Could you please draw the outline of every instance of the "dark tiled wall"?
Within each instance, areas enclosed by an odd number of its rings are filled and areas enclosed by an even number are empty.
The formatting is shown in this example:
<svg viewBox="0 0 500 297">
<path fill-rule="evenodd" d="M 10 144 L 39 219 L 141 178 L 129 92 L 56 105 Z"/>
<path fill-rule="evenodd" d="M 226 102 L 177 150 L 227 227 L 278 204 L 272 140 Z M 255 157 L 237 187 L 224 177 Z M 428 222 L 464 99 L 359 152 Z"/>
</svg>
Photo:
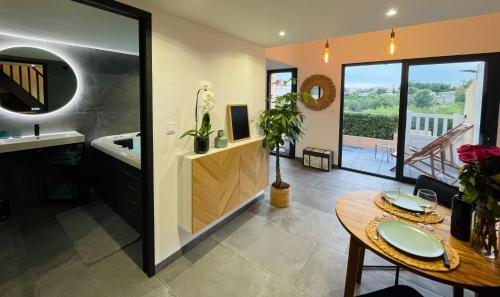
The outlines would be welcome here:
<svg viewBox="0 0 500 297">
<path fill-rule="evenodd" d="M 21 117 L 11 115 L 0 110 L 0 130 L 13 130 L 25 135 L 33 134 L 33 124 L 38 123 L 41 127 L 41 133 L 75 130 L 85 135 L 87 142 L 103 136 L 139 131 L 140 127 L 139 98 L 139 60 L 137 56 L 95 49 L 8 36 L 0 34 L 0 48 L 15 46 L 34 46 L 58 53 L 63 54 L 74 67 L 74 70 L 81 79 L 79 83 L 80 90 L 78 96 L 74 98 L 76 104 L 72 104 L 69 109 L 40 117 Z"/>
</svg>

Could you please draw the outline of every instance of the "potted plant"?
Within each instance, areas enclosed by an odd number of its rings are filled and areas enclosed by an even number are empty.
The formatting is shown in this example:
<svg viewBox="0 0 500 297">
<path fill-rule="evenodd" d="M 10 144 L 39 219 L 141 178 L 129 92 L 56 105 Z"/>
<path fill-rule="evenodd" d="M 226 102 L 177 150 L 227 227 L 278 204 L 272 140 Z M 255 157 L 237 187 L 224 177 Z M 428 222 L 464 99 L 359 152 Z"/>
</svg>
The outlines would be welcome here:
<svg viewBox="0 0 500 297">
<path fill-rule="evenodd" d="M 195 110 L 195 128 L 187 131 L 179 138 L 183 138 L 186 136 L 194 136 L 194 151 L 199 154 L 203 154 L 209 151 L 209 136 L 215 131 L 211 131 L 210 116 L 209 112 L 213 109 L 215 101 L 215 96 L 211 82 L 205 81 L 201 81 L 197 92 Z M 202 121 L 200 128 L 198 129 L 199 100 L 200 96 L 202 100 L 202 103 L 201 109 L 203 114 Z"/>
<path fill-rule="evenodd" d="M 459 159 L 466 164 L 460 169 L 459 176 L 462 193 L 463 191 L 462 200 L 475 205 L 470 241 L 471 247 L 484 256 L 491 258 L 497 258 L 499 254 L 499 232 L 497 228 L 500 216 L 500 148 L 496 147 L 490 147 L 479 145 L 464 145 L 458 148 Z"/>
<path fill-rule="evenodd" d="M 297 106 L 297 100 L 307 101 L 310 96 L 306 93 L 299 93 L 292 92 L 273 98 L 266 99 L 271 102 L 274 107 L 266 110 L 260 114 L 259 123 L 264 132 L 265 136 L 262 145 L 272 151 L 276 150 L 276 179 L 271 186 L 271 205 L 282 208 L 288 207 L 290 203 L 290 185 L 282 180 L 280 164 L 279 147 L 284 144 L 285 138 L 291 141 L 297 141 L 303 136 L 304 132 L 304 125 L 303 127 L 304 116 Z M 286 84 L 291 82 L 290 81 L 280 81 L 276 83 Z M 292 83 L 296 83 L 294 80 Z"/>
</svg>

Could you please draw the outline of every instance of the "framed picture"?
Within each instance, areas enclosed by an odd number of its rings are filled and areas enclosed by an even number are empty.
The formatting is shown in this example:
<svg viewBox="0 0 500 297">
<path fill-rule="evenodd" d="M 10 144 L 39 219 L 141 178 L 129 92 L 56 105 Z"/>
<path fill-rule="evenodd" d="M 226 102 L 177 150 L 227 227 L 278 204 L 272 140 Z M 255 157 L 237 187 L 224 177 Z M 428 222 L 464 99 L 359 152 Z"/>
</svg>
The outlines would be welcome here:
<svg viewBox="0 0 500 297">
<path fill-rule="evenodd" d="M 245 104 L 237 104 L 233 105 L 227 105 L 228 119 L 228 126 L 229 134 L 228 132 L 230 142 L 235 142 L 251 138 L 250 137 L 250 129 L 248 113 L 248 106 Z"/>
</svg>

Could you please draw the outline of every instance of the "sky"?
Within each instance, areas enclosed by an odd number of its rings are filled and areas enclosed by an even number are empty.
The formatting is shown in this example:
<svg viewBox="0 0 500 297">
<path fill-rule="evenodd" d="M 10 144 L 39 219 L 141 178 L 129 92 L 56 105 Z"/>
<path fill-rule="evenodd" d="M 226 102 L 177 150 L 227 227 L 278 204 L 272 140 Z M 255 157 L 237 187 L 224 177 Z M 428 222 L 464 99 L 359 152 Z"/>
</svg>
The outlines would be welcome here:
<svg viewBox="0 0 500 297">
<path fill-rule="evenodd" d="M 402 63 L 392 63 L 390 64 L 382 64 L 358 66 L 350 66 L 345 68 L 345 88 L 366 88 L 381 87 L 386 88 L 399 87 L 401 79 Z M 410 66 L 409 80 L 421 82 L 436 82 L 445 83 L 453 85 L 458 85 L 464 80 L 472 79 L 476 77 L 476 73 L 464 72 L 461 70 L 476 70 L 482 62 L 467 62 L 465 63 L 454 63 L 442 64 L 420 65 Z"/>
</svg>

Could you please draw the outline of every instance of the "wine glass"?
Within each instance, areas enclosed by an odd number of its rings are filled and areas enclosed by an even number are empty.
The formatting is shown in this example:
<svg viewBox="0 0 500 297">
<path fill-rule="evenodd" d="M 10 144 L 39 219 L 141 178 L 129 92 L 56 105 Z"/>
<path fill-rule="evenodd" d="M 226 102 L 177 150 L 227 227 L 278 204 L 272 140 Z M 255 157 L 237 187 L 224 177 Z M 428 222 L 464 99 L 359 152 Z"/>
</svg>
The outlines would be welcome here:
<svg viewBox="0 0 500 297">
<path fill-rule="evenodd" d="M 426 222 L 427 214 L 431 213 L 437 206 L 437 195 L 434 191 L 427 189 L 419 189 L 417 193 L 417 196 L 416 201 L 420 208 L 423 210 L 424 214 L 424 226 L 430 230 L 434 229 L 428 224 Z"/>
<path fill-rule="evenodd" d="M 390 204 L 390 208 L 392 209 L 392 204 L 400 198 L 400 188 L 391 184 L 387 183 L 384 183 L 382 187 L 382 191 L 381 193 L 383 198 Z M 384 216 L 390 216 L 390 215 L 387 211 L 386 213 L 385 211 Z"/>
</svg>

